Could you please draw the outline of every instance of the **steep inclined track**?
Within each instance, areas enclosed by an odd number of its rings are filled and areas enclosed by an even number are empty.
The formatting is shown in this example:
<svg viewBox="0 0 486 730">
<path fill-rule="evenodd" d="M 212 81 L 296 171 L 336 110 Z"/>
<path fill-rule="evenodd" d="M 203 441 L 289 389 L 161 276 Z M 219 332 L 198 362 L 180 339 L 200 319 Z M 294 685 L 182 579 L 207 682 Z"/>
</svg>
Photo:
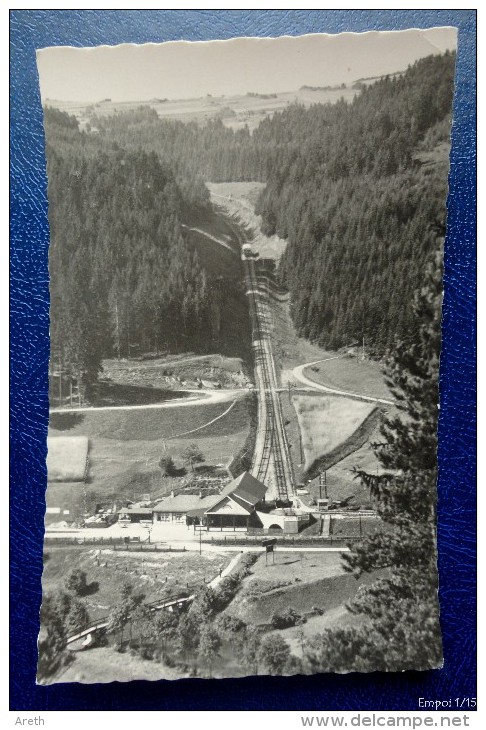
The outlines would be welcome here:
<svg viewBox="0 0 486 730">
<path fill-rule="evenodd" d="M 272 325 L 271 312 L 268 301 L 268 292 L 260 287 L 256 272 L 254 259 L 243 257 L 246 292 L 249 300 L 255 367 L 255 376 L 259 400 L 257 437 L 251 472 L 254 476 L 267 485 L 269 498 L 277 498 L 287 503 L 294 494 L 295 486 L 288 445 L 283 420 L 277 385 L 277 378 L 270 334 Z"/>
</svg>

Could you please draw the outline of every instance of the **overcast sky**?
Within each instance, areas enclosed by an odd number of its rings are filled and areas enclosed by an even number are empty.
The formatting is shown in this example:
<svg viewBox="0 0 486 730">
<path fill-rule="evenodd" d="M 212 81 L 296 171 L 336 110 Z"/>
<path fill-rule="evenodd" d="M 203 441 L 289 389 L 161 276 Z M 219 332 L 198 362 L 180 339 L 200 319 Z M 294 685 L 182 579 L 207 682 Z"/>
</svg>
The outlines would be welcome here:
<svg viewBox="0 0 486 730">
<path fill-rule="evenodd" d="M 320 86 L 351 82 L 360 78 L 377 76 L 402 70 L 419 58 L 456 47 L 457 29 L 448 27 L 392 32 L 345 33 L 337 35 L 317 34 L 269 39 L 255 38 L 239 38 L 226 41 L 194 42 L 179 41 L 160 44 L 105 46 L 90 48 L 54 47 L 38 50 L 37 57 L 42 100 L 51 99 L 67 101 L 88 102 L 109 98 L 115 101 L 139 101 L 155 98 L 192 98 L 210 94 L 214 96 L 244 94 L 248 92 L 266 93 L 298 90 L 301 85 Z"/>
</svg>

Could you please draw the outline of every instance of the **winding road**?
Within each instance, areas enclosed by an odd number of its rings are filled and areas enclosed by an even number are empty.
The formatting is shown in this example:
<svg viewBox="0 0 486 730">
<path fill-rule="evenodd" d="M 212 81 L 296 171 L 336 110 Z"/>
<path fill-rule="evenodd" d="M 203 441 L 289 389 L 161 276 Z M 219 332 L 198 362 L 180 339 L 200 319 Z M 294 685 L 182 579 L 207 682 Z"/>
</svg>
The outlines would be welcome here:
<svg viewBox="0 0 486 730">
<path fill-rule="evenodd" d="M 301 383 L 314 390 L 355 399 L 362 401 L 370 402 L 393 406 L 395 401 L 363 395 L 358 393 L 341 390 L 329 387 L 315 382 L 304 375 L 304 370 L 319 363 L 330 361 L 330 360 L 341 359 L 339 355 L 334 357 L 327 358 L 303 364 L 293 369 L 292 374 Z"/>
<path fill-rule="evenodd" d="M 153 404 L 133 405 L 107 406 L 86 406 L 54 408 L 50 409 L 50 413 L 78 413 L 103 411 L 136 410 L 162 409 L 215 404 L 238 400 L 246 395 L 248 391 L 244 389 L 220 389 L 216 390 L 192 389 L 186 389 L 185 392 L 193 394 L 188 397 L 178 398 Z"/>
</svg>

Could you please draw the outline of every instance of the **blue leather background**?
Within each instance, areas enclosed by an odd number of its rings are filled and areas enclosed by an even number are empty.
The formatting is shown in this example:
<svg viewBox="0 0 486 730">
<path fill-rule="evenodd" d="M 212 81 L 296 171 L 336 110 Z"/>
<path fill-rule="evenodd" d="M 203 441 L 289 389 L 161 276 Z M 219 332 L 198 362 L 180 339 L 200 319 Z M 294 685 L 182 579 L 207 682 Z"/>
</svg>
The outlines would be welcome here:
<svg viewBox="0 0 486 730">
<path fill-rule="evenodd" d="M 475 585 L 475 442 L 476 192 L 475 188 L 476 86 L 476 11 L 458 10 L 359 11 L 328 10 L 247 11 L 211 10 L 150 11 L 72 10 L 11 10 L 11 538 L 11 710 L 245 709 L 249 710 L 418 709 L 418 697 L 445 699 L 475 695 Z M 81 46 L 180 39 L 197 40 L 247 35 L 260 36 L 328 32 L 402 29 L 446 24 L 460 27 L 453 133 L 445 275 L 444 332 L 441 378 L 439 542 L 440 594 L 446 665 L 440 670 L 420 673 L 242 679 L 96 685 L 61 684 L 49 687 L 35 686 L 36 652 L 41 585 L 46 443 L 48 412 L 47 387 L 49 304 L 47 259 L 48 233 L 43 127 L 34 49 L 51 45 Z"/>
</svg>

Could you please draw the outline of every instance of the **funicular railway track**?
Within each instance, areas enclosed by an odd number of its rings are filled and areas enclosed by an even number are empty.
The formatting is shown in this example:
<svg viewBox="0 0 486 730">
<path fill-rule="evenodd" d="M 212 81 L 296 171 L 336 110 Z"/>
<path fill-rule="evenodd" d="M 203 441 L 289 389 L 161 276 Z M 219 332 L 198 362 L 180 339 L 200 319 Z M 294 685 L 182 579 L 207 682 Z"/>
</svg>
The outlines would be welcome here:
<svg viewBox="0 0 486 730">
<path fill-rule="evenodd" d="M 246 291 L 249 300 L 255 367 L 255 373 L 259 399 L 258 424 L 257 438 L 251 471 L 256 478 L 269 486 L 271 495 L 273 491 L 277 499 L 284 503 L 290 502 L 295 490 L 295 487 L 287 439 L 284 427 L 281 406 L 277 389 L 277 377 L 271 342 L 272 318 L 268 300 L 269 294 L 267 287 L 260 287 L 254 259 L 251 255 L 247 256 L 244 251 L 243 257 Z"/>
</svg>

